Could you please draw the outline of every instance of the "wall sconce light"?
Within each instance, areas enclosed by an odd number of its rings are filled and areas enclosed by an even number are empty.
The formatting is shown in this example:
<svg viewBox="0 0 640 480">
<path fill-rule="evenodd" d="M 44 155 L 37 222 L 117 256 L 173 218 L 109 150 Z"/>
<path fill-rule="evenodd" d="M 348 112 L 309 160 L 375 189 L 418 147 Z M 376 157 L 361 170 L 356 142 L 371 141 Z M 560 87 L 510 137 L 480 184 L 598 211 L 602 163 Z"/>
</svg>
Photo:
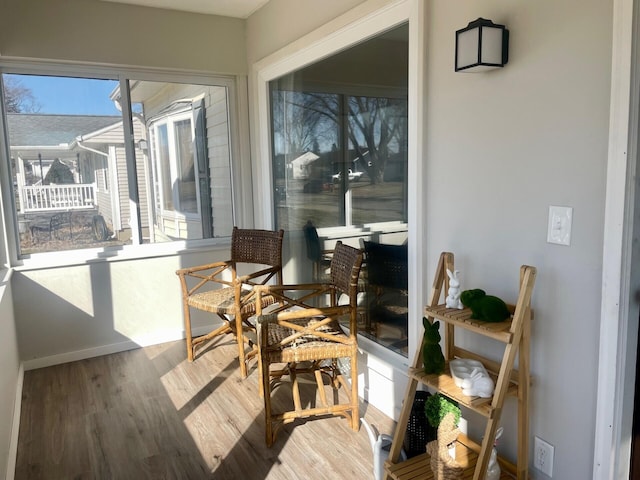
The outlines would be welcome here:
<svg viewBox="0 0 640 480">
<path fill-rule="evenodd" d="M 146 139 L 139 139 L 137 147 L 145 153 L 147 152 L 148 148 L 148 144 Z"/>
<path fill-rule="evenodd" d="M 504 25 L 495 24 L 490 20 L 480 18 L 471 22 L 464 28 L 456 31 L 455 72 L 479 72 L 503 67 L 508 61 L 508 48 L 509 32 Z"/>
</svg>

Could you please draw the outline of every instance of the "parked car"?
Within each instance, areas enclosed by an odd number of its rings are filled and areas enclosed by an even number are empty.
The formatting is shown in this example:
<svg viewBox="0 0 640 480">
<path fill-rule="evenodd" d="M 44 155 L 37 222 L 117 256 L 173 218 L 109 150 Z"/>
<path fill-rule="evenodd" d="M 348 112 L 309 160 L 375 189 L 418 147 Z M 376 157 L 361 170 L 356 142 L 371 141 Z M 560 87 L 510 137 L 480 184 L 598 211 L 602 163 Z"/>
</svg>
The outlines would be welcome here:
<svg viewBox="0 0 640 480">
<path fill-rule="evenodd" d="M 354 171 L 350 168 L 348 171 L 348 180 L 356 182 L 360 180 L 360 179 L 364 173 L 365 172 L 359 171 Z M 336 183 L 340 181 L 342 172 L 338 172 L 338 173 L 332 175 L 332 179 L 334 183 Z"/>
</svg>

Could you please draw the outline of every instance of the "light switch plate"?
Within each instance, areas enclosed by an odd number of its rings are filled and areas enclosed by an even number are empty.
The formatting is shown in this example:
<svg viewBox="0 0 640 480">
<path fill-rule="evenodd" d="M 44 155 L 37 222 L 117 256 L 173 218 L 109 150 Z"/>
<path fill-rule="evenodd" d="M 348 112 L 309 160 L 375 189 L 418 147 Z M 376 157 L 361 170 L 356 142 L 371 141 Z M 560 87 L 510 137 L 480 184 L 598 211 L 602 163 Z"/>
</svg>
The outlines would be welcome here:
<svg viewBox="0 0 640 480">
<path fill-rule="evenodd" d="M 571 238 L 572 216 L 573 211 L 572 207 L 554 206 L 549 206 L 549 212 L 548 229 L 547 242 L 550 243 L 569 246 Z"/>
</svg>

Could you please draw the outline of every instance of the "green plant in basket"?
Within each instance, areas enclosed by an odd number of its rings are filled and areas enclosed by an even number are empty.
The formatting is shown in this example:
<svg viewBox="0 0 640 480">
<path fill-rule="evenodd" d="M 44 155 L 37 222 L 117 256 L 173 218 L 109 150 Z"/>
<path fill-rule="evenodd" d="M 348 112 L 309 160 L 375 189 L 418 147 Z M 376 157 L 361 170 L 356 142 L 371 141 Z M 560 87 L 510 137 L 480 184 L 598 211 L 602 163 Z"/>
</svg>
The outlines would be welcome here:
<svg viewBox="0 0 640 480">
<path fill-rule="evenodd" d="M 447 413 L 452 413 L 455 418 L 455 426 L 458 425 L 461 415 L 461 411 L 457 403 L 445 396 L 439 393 L 437 393 L 427 398 L 425 402 L 425 415 L 429 424 L 433 427 L 437 428 Z"/>
</svg>

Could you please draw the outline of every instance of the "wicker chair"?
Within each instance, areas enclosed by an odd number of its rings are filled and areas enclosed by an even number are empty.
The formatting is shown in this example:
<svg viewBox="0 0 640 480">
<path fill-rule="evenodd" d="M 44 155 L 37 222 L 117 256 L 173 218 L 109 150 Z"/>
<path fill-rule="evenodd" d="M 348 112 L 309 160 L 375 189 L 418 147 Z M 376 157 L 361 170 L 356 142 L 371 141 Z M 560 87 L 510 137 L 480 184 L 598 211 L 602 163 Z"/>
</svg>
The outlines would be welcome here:
<svg viewBox="0 0 640 480">
<path fill-rule="evenodd" d="M 391 245 L 365 241 L 363 243 L 368 272 L 367 301 L 365 328 L 368 332 L 374 335 L 386 345 L 397 351 L 407 350 L 408 342 L 408 256 L 407 245 Z"/>
<path fill-rule="evenodd" d="M 182 290 L 188 361 L 193 361 L 197 346 L 215 337 L 231 333 L 237 339 L 240 368 L 242 379 L 248 375 L 246 362 L 257 354 L 257 348 L 254 341 L 246 335 L 250 332 L 255 332 L 255 327 L 249 320 L 256 312 L 256 307 L 254 286 L 265 284 L 275 278 L 278 284 L 282 284 L 282 246 L 284 231 L 251 230 L 234 228 L 232 233 L 231 252 L 231 259 L 200 266 L 181 269 L 176 272 L 180 279 Z M 223 320 L 223 324 L 208 334 L 196 337 L 192 337 L 190 308 L 197 309 L 216 314 Z M 275 302 L 273 297 L 262 295 L 260 300 L 262 308 Z M 245 356 L 245 342 L 249 344 L 251 349 Z M 246 270 L 252 273 L 240 275 Z"/>
<path fill-rule="evenodd" d="M 312 282 L 321 282 L 328 281 L 329 279 L 328 269 L 330 268 L 332 250 L 326 250 L 322 248 L 321 242 L 316 228 L 310 220 L 303 226 L 303 231 L 305 239 L 307 253 L 307 257 L 312 263 L 313 268 L 312 273 Z"/>
<path fill-rule="evenodd" d="M 359 429 L 359 411 L 357 377 L 357 307 L 356 302 L 358 278 L 362 262 L 362 251 L 337 242 L 331 261 L 331 282 L 299 285 L 263 286 L 255 288 L 259 298 L 272 295 L 279 304 L 263 315 L 259 301 L 257 322 L 258 336 L 259 364 L 265 408 L 266 430 L 266 442 L 269 447 L 274 443 L 277 432 L 284 425 L 301 418 L 314 416 L 337 415 L 346 417 L 354 431 Z M 290 376 L 292 398 L 287 411 L 275 412 L 272 393 L 286 375 Z M 299 376 L 305 374 L 312 375 L 315 380 L 320 406 L 313 402 L 307 407 L 303 407 L 301 399 Z M 345 378 L 339 364 L 345 361 L 341 359 L 349 359 L 351 386 Z M 338 322 L 347 316 L 349 322 L 350 331 L 346 334 Z M 339 393 L 340 386 L 346 391 L 346 402 L 340 402 Z M 348 295 L 349 303 L 341 306 L 339 301 L 342 294 Z M 330 398 L 325 391 L 325 379 L 333 390 L 333 394 Z M 313 306 L 318 298 L 325 300 L 326 307 Z"/>
<path fill-rule="evenodd" d="M 330 249 L 324 249 L 316 228 L 310 219 L 303 227 L 303 231 L 306 245 L 307 257 L 312 263 L 312 282 L 323 283 L 328 283 L 330 280 L 330 271 L 331 259 L 334 251 Z M 358 292 L 366 292 L 367 286 L 366 262 L 364 258 L 358 282 Z"/>
</svg>

